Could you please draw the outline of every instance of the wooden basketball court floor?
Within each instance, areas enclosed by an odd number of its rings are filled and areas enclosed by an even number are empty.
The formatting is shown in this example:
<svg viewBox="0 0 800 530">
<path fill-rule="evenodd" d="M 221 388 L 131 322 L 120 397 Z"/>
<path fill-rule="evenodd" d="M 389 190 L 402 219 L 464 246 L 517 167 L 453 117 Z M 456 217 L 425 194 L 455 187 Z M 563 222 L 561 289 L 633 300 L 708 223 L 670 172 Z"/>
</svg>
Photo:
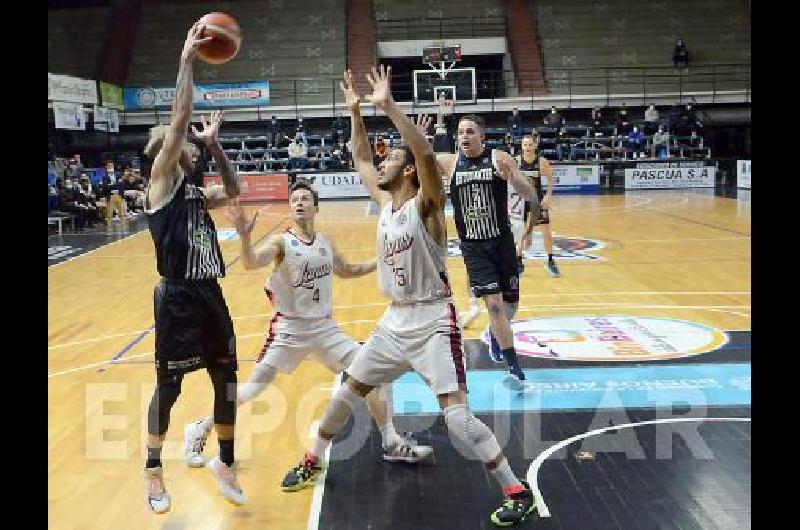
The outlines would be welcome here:
<svg viewBox="0 0 800 530">
<path fill-rule="evenodd" d="M 519 321 L 567 326 L 576 322 L 630 322 L 672 353 L 633 350 L 612 359 L 592 358 L 592 349 L 553 356 L 543 350 L 521 357 L 528 376 L 542 385 L 541 394 L 530 402 L 480 402 L 488 387 L 500 378 L 502 366 L 491 362 L 479 337 L 489 321 L 485 312 L 464 332 L 472 407 L 478 415 L 497 430 L 514 471 L 538 483 L 539 501 L 550 517 L 526 522 L 525 528 L 749 528 L 750 513 L 750 428 L 749 419 L 750 305 L 750 201 L 691 191 L 653 191 L 611 195 L 557 195 L 551 214 L 557 239 L 572 259 L 559 260 L 562 278 L 550 278 L 541 261 L 529 260 L 521 282 Z M 146 410 L 154 383 L 152 291 L 157 279 L 152 242 L 146 230 L 48 269 L 48 527 L 56 529 L 240 529 L 491 528 L 485 517 L 498 501 L 500 490 L 479 463 L 464 458 L 451 447 L 443 423 L 422 399 L 415 401 L 415 383 L 407 378 L 395 390 L 396 424 L 435 446 L 435 464 L 423 467 L 395 466 L 380 462 L 379 437 L 360 411 L 351 432 L 367 431 L 332 447 L 327 483 L 298 493 L 282 494 L 278 483 L 306 449 L 313 421 L 320 417 L 336 378 L 315 362 L 304 362 L 294 374 L 278 376 L 276 384 L 251 405 L 239 408 L 236 452 L 248 504 L 240 509 L 225 503 L 205 469 L 188 469 L 182 461 L 182 426 L 210 411 L 213 391 L 204 371 L 187 376 L 173 414 L 164 454 L 166 483 L 174 504 L 170 513 L 159 517 L 148 511 L 142 491 Z M 220 281 L 235 324 L 240 362 L 239 381 L 247 380 L 262 344 L 271 309 L 261 289 L 270 269 L 247 272 L 238 260 L 239 241 L 221 242 L 229 273 Z M 352 261 L 374 259 L 376 215 L 368 215 L 367 201 L 322 202 L 318 225 Z M 357 340 L 365 340 L 386 306 L 373 274 L 355 280 L 334 279 L 334 318 Z M 608 391 L 578 405 L 563 390 L 602 380 L 608 373 L 613 385 L 640 385 L 652 402 Z M 253 234 L 258 240 L 288 225 L 286 204 L 248 206 L 262 210 Z M 450 257 L 447 262 L 459 309 L 466 310 L 465 270 L 460 257 Z M 711 395 L 729 374 L 736 387 L 719 399 Z M 720 339 L 703 345 L 690 344 L 698 329 Z M 659 401 L 664 377 L 681 389 Z M 680 422 L 692 432 L 662 435 L 657 430 L 669 424 L 676 433 Z M 221 210 L 213 213 L 219 230 L 231 226 Z M 206 446 L 206 456 L 217 454 L 214 435 Z"/>
</svg>

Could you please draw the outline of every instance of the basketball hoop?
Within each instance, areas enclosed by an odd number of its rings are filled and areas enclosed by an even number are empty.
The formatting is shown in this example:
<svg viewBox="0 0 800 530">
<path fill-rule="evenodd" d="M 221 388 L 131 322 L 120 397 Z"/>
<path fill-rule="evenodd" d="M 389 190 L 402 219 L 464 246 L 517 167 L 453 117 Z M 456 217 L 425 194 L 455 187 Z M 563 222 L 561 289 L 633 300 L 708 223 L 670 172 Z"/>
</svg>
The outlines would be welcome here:
<svg viewBox="0 0 800 530">
<path fill-rule="evenodd" d="M 440 78 L 444 80 L 447 76 L 447 72 L 451 70 L 461 59 L 461 44 L 450 46 L 439 45 L 423 47 L 423 62 L 433 70 L 439 74 Z"/>
</svg>

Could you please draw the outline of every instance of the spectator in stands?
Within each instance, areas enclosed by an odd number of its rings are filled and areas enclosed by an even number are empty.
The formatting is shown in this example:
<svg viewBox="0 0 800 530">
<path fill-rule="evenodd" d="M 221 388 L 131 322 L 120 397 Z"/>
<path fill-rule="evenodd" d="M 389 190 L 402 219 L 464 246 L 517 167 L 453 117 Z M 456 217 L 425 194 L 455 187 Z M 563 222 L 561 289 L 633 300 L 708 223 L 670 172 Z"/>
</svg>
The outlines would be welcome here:
<svg viewBox="0 0 800 530">
<path fill-rule="evenodd" d="M 102 178 L 101 183 L 98 188 L 98 206 L 105 219 L 107 226 L 110 226 L 115 212 L 121 222 L 127 223 L 127 212 L 126 203 L 119 191 L 118 187 L 113 184 L 109 176 L 107 175 Z"/>
<path fill-rule="evenodd" d="M 595 129 L 599 129 L 603 124 L 603 116 L 600 107 L 593 107 L 591 114 L 591 120 L 593 125 Z"/>
<path fill-rule="evenodd" d="M 373 162 L 377 166 L 386 158 L 388 154 L 387 150 L 387 146 L 381 135 L 378 135 L 375 144 Z"/>
<path fill-rule="evenodd" d="M 268 148 L 278 147 L 282 136 L 280 124 L 275 115 L 273 115 L 270 121 L 267 125 L 266 130 L 267 134 L 266 135 Z"/>
<path fill-rule="evenodd" d="M 642 158 L 646 156 L 644 152 L 646 143 L 646 136 L 641 132 L 637 126 L 634 126 L 630 132 L 627 135 L 626 148 L 632 152 L 633 158 L 640 157 Z"/>
<path fill-rule="evenodd" d="M 86 209 L 86 221 L 89 228 L 93 228 L 95 222 L 100 222 L 99 208 L 96 201 L 96 196 L 92 189 L 88 175 L 85 174 L 81 176 L 78 182 L 77 189 L 77 202 Z"/>
<path fill-rule="evenodd" d="M 652 141 L 651 156 L 654 158 L 669 158 L 669 143 L 670 137 L 669 132 L 665 129 L 664 125 L 660 125 L 657 132 L 654 135 Z"/>
<path fill-rule="evenodd" d="M 306 130 L 304 122 L 302 117 L 298 117 L 298 121 L 295 129 L 294 138 L 299 142 L 306 143 Z"/>
<path fill-rule="evenodd" d="M 337 115 L 332 124 L 331 129 L 332 145 L 335 145 L 346 142 L 350 136 L 350 129 L 349 120 L 345 119 L 341 114 Z"/>
<path fill-rule="evenodd" d="M 65 177 L 72 179 L 77 179 L 80 175 L 84 168 L 81 162 L 80 155 L 76 153 L 73 158 L 69 160 L 68 164 L 65 170 Z M 66 180 L 65 183 L 66 186 Z"/>
<path fill-rule="evenodd" d="M 511 115 L 507 118 L 508 133 L 510 134 L 512 143 L 517 145 L 521 144 L 521 140 L 523 135 L 523 127 L 522 118 L 519 112 L 518 108 L 514 108 Z"/>
<path fill-rule="evenodd" d="M 348 169 L 349 165 L 348 164 L 345 143 L 339 142 L 334 149 L 331 154 L 331 159 L 329 163 L 329 168 L 332 170 L 343 170 Z"/>
<path fill-rule="evenodd" d="M 76 232 L 83 232 L 86 221 L 86 214 L 87 208 L 80 205 L 78 199 L 78 193 L 72 178 L 65 178 L 63 185 L 57 180 L 57 188 L 60 184 L 59 195 L 59 210 L 69 213 L 75 216 L 75 228 Z"/>
<path fill-rule="evenodd" d="M 645 112 L 645 122 L 656 123 L 659 119 L 659 114 L 655 107 L 652 103 Z"/>
<path fill-rule="evenodd" d="M 302 149 L 300 143 L 297 138 L 291 138 L 288 148 L 288 162 L 287 169 L 290 171 L 294 171 L 301 168 Z"/>
<path fill-rule="evenodd" d="M 673 60 L 675 68 L 682 67 L 689 67 L 689 57 L 687 49 L 685 43 L 679 38 L 676 43 L 673 53 Z"/>
<path fill-rule="evenodd" d="M 556 127 L 556 128 L 560 126 L 562 122 L 562 118 L 555 106 L 552 106 L 550 113 L 545 116 L 543 120 L 544 124 L 552 127 Z"/>
<path fill-rule="evenodd" d="M 699 120 L 696 112 L 691 103 L 687 103 L 685 109 L 682 114 L 681 121 L 682 121 L 681 125 L 688 128 L 694 129 L 697 127 L 702 127 L 703 125 L 701 121 Z"/>
<path fill-rule="evenodd" d="M 561 122 L 561 126 L 558 133 L 557 144 L 557 151 L 559 160 L 563 160 L 565 157 L 565 153 L 569 153 L 566 158 L 571 160 L 573 153 L 570 147 L 570 138 L 566 126 L 566 120 L 562 118 Z"/>
<path fill-rule="evenodd" d="M 630 120 L 628 110 L 624 101 L 621 106 L 618 110 L 616 116 L 616 120 L 617 134 L 627 134 L 629 130 Z"/>
<path fill-rule="evenodd" d="M 126 201 L 128 207 L 129 213 L 133 213 L 144 210 L 144 204 L 145 194 L 143 185 L 136 182 L 132 169 L 129 167 L 125 169 L 120 185 L 122 192 L 122 194 Z"/>
</svg>

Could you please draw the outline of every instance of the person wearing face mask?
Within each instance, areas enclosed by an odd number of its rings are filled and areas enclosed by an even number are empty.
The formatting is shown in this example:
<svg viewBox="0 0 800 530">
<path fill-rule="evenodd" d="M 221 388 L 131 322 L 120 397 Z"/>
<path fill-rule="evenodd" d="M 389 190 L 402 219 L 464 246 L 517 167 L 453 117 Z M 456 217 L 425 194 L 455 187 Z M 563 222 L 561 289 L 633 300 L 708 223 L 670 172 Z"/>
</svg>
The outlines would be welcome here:
<svg viewBox="0 0 800 530">
<path fill-rule="evenodd" d="M 634 126 L 627 136 L 627 148 L 631 151 L 634 159 L 638 156 L 643 158 L 645 155 L 644 151 L 646 140 L 644 134 L 640 131 L 638 126 Z"/>
<path fill-rule="evenodd" d="M 657 132 L 653 135 L 651 154 L 652 158 L 669 158 L 669 142 L 670 136 L 668 131 L 666 131 L 664 126 L 660 125 Z"/>
<path fill-rule="evenodd" d="M 550 112 L 545 116 L 543 120 L 544 124 L 553 127 L 559 127 L 562 122 L 562 117 L 558 111 L 555 106 L 552 106 Z"/>
</svg>

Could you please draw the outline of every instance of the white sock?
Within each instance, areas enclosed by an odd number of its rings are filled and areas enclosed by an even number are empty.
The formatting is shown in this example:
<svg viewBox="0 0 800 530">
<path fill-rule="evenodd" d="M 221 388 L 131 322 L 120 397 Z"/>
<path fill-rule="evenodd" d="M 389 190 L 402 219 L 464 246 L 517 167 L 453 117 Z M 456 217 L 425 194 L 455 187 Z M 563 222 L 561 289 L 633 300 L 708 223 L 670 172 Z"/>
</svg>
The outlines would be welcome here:
<svg viewBox="0 0 800 530">
<path fill-rule="evenodd" d="M 331 442 L 331 440 L 325 439 L 317 435 L 314 440 L 313 447 L 311 453 L 316 456 L 319 461 L 323 460 L 324 454 Z"/>
<path fill-rule="evenodd" d="M 518 486 L 524 487 L 514 474 L 509 465 L 505 457 L 497 467 L 491 471 L 497 481 L 504 489 L 506 488 Z"/>
<path fill-rule="evenodd" d="M 394 429 L 392 421 L 388 421 L 385 425 L 378 427 L 382 438 L 382 443 L 384 448 L 390 448 L 401 442 L 398 434 Z"/>
</svg>

